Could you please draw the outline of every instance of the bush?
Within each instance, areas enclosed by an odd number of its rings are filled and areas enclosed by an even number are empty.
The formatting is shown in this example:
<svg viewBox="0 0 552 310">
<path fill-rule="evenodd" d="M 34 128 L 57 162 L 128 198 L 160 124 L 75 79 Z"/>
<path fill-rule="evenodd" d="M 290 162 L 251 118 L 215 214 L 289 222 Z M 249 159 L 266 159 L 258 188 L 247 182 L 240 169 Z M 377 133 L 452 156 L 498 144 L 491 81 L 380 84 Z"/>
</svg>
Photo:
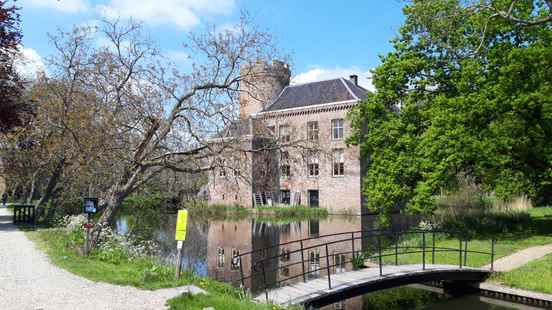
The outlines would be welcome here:
<svg viewBox="0 0 552 310">
<path fill-rule="evenodd" d="M 458 191 L 447 195 L 439 196 L 436 200 L 436 209 L 430 221 L 434 227 L 444 230 L 457 232 L 464 236 L 472 237 L 479 236 L 489 236 L 501 233 L 515 233 L 522 232 L 530 226 L 531 221 L 531 217 L 527 210 L 532 207 L 530 201 L 524 196 L 515 199 L 510 202 L 501 202 L 496 200 L 494 196 L 483 192 L 476 186 L 472 184 L 464 184 Z"/>
</svg>

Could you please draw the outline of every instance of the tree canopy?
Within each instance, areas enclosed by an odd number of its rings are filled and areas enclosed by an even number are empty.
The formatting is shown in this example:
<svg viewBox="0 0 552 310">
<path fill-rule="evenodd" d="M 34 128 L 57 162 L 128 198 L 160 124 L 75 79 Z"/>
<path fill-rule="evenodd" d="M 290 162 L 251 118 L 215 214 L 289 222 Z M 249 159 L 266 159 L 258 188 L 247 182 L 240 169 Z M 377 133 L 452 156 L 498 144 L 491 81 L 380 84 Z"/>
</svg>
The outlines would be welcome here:
<svg viewBox="0 0 552 310">
<path fill-rule="evenodd" d="M 411 212 L 424 213 L 433 211 L 435 195 L 443 191 L 455 191 L 459 175 L 467 175 L 489 193 L 494 193 L 498 199 L 507 200 L 523 193 L 539 203 L 552 202 L 552 1 L 526 1 L 504 0 L 470 2 L 455 0 L 413 1 L 404 8 L 406 19 L 393 43 L 394 50 L 381 58 L 382 64 L 373 71 L 373 82 L 377 90 L 351 113 L 354 131 L 348 142 L 360 145 L 362 155 L 368 162 L 367 174 L 364 178 L 363 191 L 370 209 L 388 214 L 395 208 L 404 207 Z"/>
</svg>

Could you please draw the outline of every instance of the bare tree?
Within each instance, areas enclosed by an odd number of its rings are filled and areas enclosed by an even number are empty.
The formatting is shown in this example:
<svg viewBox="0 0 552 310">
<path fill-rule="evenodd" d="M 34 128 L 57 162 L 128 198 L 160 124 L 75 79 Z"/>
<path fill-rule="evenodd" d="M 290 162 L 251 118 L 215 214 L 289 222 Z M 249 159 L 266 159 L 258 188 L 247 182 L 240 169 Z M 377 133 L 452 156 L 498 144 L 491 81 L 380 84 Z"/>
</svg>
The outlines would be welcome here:
<svg viewBox="0 0 552 310">
<path fill-rule="evenodd" d="M 94 117 L 89 125 L 99 124 L 97 133 L 90 138 L 95 141 L 82 149 L 82 133 L 67 129 L 66 134 L 75 144 L 74 150 L 87 150 L 81 157 L 95 161 L 101 159 L 101 168 L 110 171 L 97 188 L 103 210 L 93 235 L 97 236 L 102 227 L 109 223 L 124 199 L 161 172 L 168 169 L 188 173 L 198 173 L 212 169 L 216 162 L 216 156 L 235 143 L 228 141 L 224 143 L 212 143 L 211 138 L 220 134 L 237 116 L 239 83 L 247 73 L 239 70 L 245 63 L 271 59 L 275 52 L 270 35 L 254 27 L 245 17 L 232 31 L 219 32 L 215 27 L 208 27 L 204 32 L 191 34 L 183 48 L 190 56 L 190 70 L 183 71 L 162 56 L 151 40 L 142 33 L 142 27 L 137 23 L 106 22 L 98 29 L 78 28 L 71 32 L 59 34 L 51 38 L 58 53 L 50 62 L 56 81 L 64 81 L 66 87 L 63 94 L 68 94 L 77 88 L 93 94 L 87 101 L 90 111 L 94 111 Z M 93 47 L 93 41 L 103 42 L 100 47 Z M 71 102 L 70 96 L 61 96 Z"/>
</svg>

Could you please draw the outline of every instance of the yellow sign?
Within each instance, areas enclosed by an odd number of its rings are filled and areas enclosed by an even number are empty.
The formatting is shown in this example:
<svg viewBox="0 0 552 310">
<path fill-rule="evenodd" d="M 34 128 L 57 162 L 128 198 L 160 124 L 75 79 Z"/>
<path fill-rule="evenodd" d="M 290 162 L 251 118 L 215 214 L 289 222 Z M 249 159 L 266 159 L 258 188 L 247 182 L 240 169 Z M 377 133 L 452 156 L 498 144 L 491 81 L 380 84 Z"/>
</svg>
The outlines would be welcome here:
<svg viewBox="0 0 552 310">
<path fill-rule="evenodd" d="M 175 239 L 179 241 L 181 241 L 185 240 L 186 236 L 187 224 L 188 211 L 186 210 L 179 210 L 178 212 L 176 224 L 176 228 Z"/>
</svg>

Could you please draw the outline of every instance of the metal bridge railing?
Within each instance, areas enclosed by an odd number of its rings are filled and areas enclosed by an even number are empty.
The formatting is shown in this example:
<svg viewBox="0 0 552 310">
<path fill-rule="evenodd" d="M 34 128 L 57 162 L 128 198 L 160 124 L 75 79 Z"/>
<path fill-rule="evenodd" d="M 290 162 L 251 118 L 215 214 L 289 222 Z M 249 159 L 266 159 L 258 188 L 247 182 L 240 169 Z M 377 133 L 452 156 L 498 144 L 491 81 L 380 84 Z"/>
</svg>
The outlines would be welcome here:
<svg viewBox="0 0 552 310">
<path fill-rule="evenodd" d="M 321 271 L 325 271 L 328 283 L 328 289 L 332 288 L 331 270 L 338 266 L 334 259 L 334 263 L 330 265 L 330 255 L 329 246 L 350 243 L 350 251 L 338 251 L 339 255 L 350 255 L 350 259 L 339 262 L 339 266 L 349 263 L 355 265 L 366 260 L 377 261 L 380 277 L 383 273 L 384 257 L 394 257 L 394 264 L 398 265 L 400 255 L 421 253 L 422 270 L 426 270 L 426 256 L 431 253 L 431 264 L 435 264 L 436 258 L 436 253 L 451 252 L 458 252 L 458 265 L 460 269 L 467 265 L 468 254 L 490 255 L 490 271 L 494 269 L 495 239 L 491 239 L 490 252 L 468 250 L 468 240 L 458 237 L 458 248 L 436 246 L 436 234 L 444 234 L 449 237 L 459 235 L 455 232 L 435 230 L 411 230 L 394 232 L 381 230 L 367 230 L 363 231 L 355 231 L 331 234 L 291 241 L 262 248 L 236 255 L 233 259 L 233 263 L 239 266 L 241 287 L 245 290 L 245 280 L 260 279 L 267 301 L 268 301 L 268 288 L 279 286 L 284 282 L 299 278 L 306 282 L 310 275 L 319 275 Z M 268 280 L 267 274 L 300 265 L 302 270 L 297 274 L 289 275 L 282 279 Z M 324 256 L 317 256 L 318 265 L 312 266 L 310 257 L 305 261 L 305 252 L 310 253 L 313 249 L 324 250 Z M 421 236 L 421 240 L 412 238 L 422 244 L 414 246 L 401 244 L 401 238 L 408 236 Z M 358 249 L 356 243 L 375 240 L 375 247 L 365 250 Z M 276 255 L 269 255 L 270 251 L 278 250 L 284 246 L 288 247 L 294 245 L 297 249 L 285 251 Z M 245 257 L 251 261 L 251 270 L 250 274 L 245 273 L 243 264 Z M 305 246 L 305 243 L 334 237 L 338 239 Z M 301 260 L 284 264 L 279 263 L 290 259 L 295 253 Z M 321 259 L 325 259 L 326 267 L 321 267 Z M 305 267 L 305 263 L 311 264 L 307 271 Z M 428 246 L 428 235 L 431 240 Z M 276 268 L 271 267 L 276 264 Z"/>
</svg>

